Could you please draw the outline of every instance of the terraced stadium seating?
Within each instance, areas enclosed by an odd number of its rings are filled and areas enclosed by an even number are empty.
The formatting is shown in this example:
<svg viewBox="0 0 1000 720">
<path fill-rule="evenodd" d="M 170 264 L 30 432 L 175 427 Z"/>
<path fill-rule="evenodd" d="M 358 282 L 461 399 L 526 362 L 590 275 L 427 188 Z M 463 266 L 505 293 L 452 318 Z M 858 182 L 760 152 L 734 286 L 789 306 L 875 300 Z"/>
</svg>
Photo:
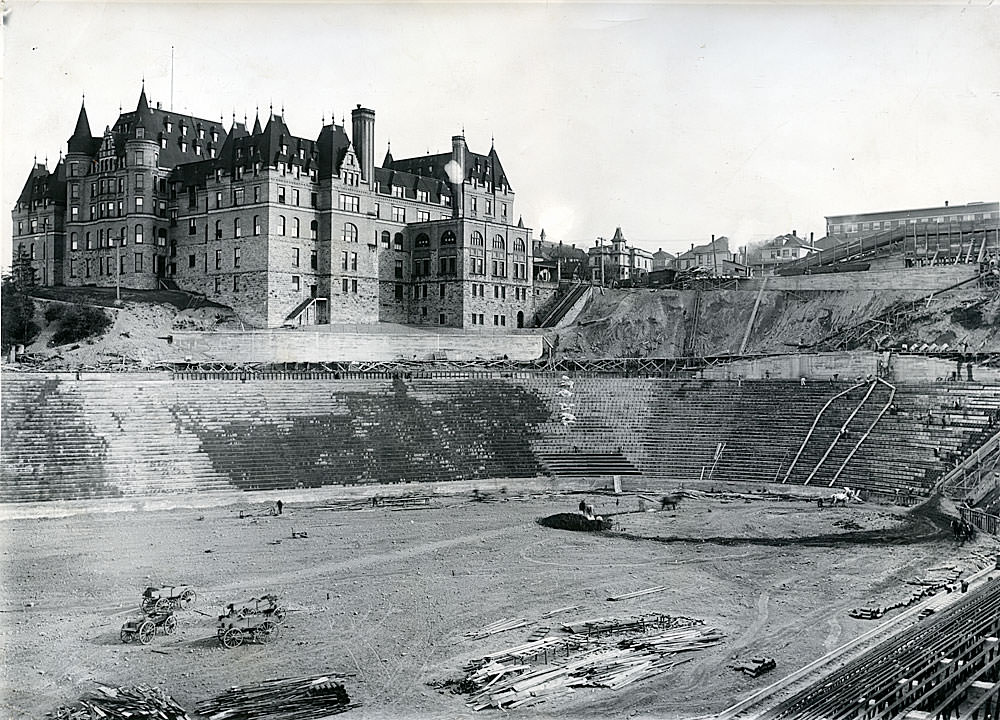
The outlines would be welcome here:
<svg viewBox="0 0 1000 720">
<path fill-rule="evenodd" d="M 306 487 L 329 485 L 535 477 L 549 472 L 572 477 L 640 472 L 649 479 L 769 482 L 783 479 L 821 407 L 850 384 L 753 381 L 736 382 L 583 376 L 569 382 L 556 374 L 509 373 L 482 377 L 225 380 L 213 382 L 112 374 L 98 379 L 22 374 L 3 376 L 0 502 Z M 836 479 L 836 484 L 885 492 L 927 489 L 954 458 L 978 442 L 1000 403 L 1000 388 L 960 383 L 902 386 L 893 399 L 895 411 L 883 415 Z M 827 486 L 860 438 L 886 405 L 890 390 L 878 385 L 866 400 L 867 385 L 830 405 L 787 481 Z M 852 412 L 848 442 L 831 443 Z"/>
</svg>

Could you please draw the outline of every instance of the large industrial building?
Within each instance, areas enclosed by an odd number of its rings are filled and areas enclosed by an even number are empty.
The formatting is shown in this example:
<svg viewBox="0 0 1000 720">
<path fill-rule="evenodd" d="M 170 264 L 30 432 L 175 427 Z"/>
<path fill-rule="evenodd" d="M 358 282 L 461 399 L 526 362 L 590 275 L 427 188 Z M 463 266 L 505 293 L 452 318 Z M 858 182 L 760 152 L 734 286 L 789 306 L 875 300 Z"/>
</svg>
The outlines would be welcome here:
<svg viewBox="0 0 1000 720">
<path fill-rule="evenodd" d="M 515 212 L 515 195 L 494 147 L 486 154 L 471 153 L 463 135 L 454 135 L 450 152 L 398 160 L 387 152 L 380 166 L 375 163 L 375 112 L 359 105 L 352 113 L 352 130 L 331 121 L 312 139 L 295 136 L 274 111 L 250 128 L 234 120 L 228 131 L 220 123 L 149 105 L 144 87 L 134 111 L 124 113 L 98 137 L 93 136 L 85 107 L 81 109 L 65 155 L 52 170 L 36 162 L 13 210 L 14 255 L 29 258 L 42 285 L 182 289 L 230 306 L 250 325 L 272 327 L 287 324 L 385 321 L 458 327 L 516 328 L 530 322 L 538 296 L 533 292 L 532 237 Z"/>
</svg>

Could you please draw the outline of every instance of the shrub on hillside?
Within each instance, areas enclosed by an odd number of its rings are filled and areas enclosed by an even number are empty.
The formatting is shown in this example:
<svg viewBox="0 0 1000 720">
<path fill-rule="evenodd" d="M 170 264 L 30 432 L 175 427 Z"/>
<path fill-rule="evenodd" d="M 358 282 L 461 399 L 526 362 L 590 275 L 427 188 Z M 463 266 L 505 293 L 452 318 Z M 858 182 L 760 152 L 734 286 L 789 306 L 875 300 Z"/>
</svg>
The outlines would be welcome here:
<svg viewBox="0 0 1000 720">
<path fill-rule="evenodd" d="M 47 323 L 51 323 L 61 318 L 65 311 L 65 306 L 57 303 L 48 305 L 44 312 L 44 317 Z"/>
<path fill-rule="evenodd" d="M 112 319 L 106 311 L 100 308 L 80 305 L 73 305 L 64 309 L 59 320 L 59 328 L 53 336 L 53 342 L 58 345 L 79 341 L 91 336 L 99 335 L 106 331 L 112 323 Z"/>
<path fill-rule="evenodd" d="M 958 324 L 968 330 L 973 330 L 982 327 L 984 324 L 983 314 L 979 306 L 974 305 L 968 307 L 955 309 L 951 315 L 952 322 Z"/>
</svg>

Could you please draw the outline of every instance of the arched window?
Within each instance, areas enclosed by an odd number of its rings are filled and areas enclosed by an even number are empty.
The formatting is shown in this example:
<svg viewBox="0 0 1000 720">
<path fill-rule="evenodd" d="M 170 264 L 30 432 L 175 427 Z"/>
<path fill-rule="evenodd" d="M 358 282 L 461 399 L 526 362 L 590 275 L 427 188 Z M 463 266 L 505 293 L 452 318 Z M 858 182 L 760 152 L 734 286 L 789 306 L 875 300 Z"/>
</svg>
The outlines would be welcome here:
<svg viewBox="0 0 1000 720">
<path fill-rule="evenodd" d="M 143 227 L 140 223 L 135 226 L 135 233 L 134 231 L 135 239 L 135 243 L 139 244 L 143 243 Z"/>
<path fill-rule="evenodd" d="M 471 239 L 472 245 L 477 246 L 484 246 L 485 244 L 483 235 L 478 231 L 473 231 Z"/>
<path fill-rule="evenodd" d="M 299 218 L 293 218 L 293 237 L 300 237 L 300 223 Z"/>
<path fill-rule="evenodd" d="M 278 233 L 282 236 L 286 234 L 286 220 L 285 216 L 279 216 Z"/>
<path fill-rule="evenodd" d="M 402 251 L 404 246 L 404 238 L 402 234 L 397 232 L 394 236 L 393 241 L 393 249 L 398 251 Z"/>
<path fill-rule="evenodd" d="M 234 218 L 234 233 L 232 237 L 237 238 L 241 237 L 241 233 L 240 218 L 236 217 L 238 218 Z"/>
<path fill-rule="evenodd" d="M 505 250 L 506 246 L 505 239 L 500 235 L 496 235 L 493 240 L 493 249 L 498 250 Z"/>
<path fill-rule="evenodd" d="M 453 231 L 449 230 L 442 235 L 441 240 L 441 245 L 456 244 L 456 237 Z"/>
<path fill-rule="evenodd" d="M 318 235 L 318 220 L 312 220 L 310 224 L 310 233 L 312 239 L 317 239 Z"/>
<path fill-rule="evenodd" d="M 514 248 L 515 252 L 522 253 L 525 251 L 525 243 L 524 239 L 520 238 L 516 238 L 514 242 Z"/>
<path fill-rule="evenodd" d="M 423 233 L 419 233 L 415 240 L 415 247 L 420 248 L 426 248 L 430 246 L 430 239 L 427 234 Z"/>
<path fill-rule="evenodd" d="M 352 223 L 348 222 L 344 224 L 342 238 L 344 242 L 358 242 L 358 228 Z"/>
<path fill-rule="evenodd" d="M 381 242 L 383 247 L 387 249 L 389 248 L 391 240 L 391 234 L 387 231 L 382 231 L 381 236 Z"/>
</svg>

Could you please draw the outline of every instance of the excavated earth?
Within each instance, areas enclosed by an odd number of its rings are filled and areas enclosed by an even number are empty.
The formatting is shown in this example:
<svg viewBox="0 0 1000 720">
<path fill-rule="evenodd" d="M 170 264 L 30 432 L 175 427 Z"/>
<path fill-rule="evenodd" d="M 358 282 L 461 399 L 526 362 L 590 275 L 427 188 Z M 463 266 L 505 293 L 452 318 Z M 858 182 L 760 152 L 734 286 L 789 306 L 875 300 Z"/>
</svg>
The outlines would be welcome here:
<svg viewBox="0 0 1000 720">
<path fill-rule="evenodd" d="M 739 354 L 758 293 L 754 290 L 719 290 L 701 293 L 697 327 L 694 323 L 697 293 L 690 291 L 636 289 L 595 291 L 573 324 L 552 332 L 558 355 L 573 358 L 649 357 L 683 357 L 686 337 L 690 335 L 695 355 Z M 928 295 L 928 291 L 765 291 L 744 350 L 746 354 L 795 352 L 878 314 L 898 301 L 912 301 Z M 934 344 L 980 352 L 1000 352 L 1000 295 L 969 287 L 950 291 L 915 312 L 909 324 L 887 339 L 889 343 Z"/>
<path fill-rule="evenodd" d="M 383 507 L 350 510 L 291 503 L 281 516 L 267 515 L 263 505 L 135 512 L 125 500 L 118 511 L 51 518 L 0 520 L 3 560 L 0 596 L 0 717 L 38 717 L 93 690 L 94 683 L 161 686 L 186 708 L 229 687 L 270 678 L 348 672 L 347 691 L 361 706 L 344 717 L 371 718 L 488 717 L 497 711 L 472 712 L 460 696 L 432 687 L 459 676 L 466 662 L 524 642 L 541 626 L 560 633 L 559 621 L 657 612 L 699 618 L 725 633 L 726 640 L 665 674 L 617 690 L 587 689 L 509 714 L 513 717 L 593 718 L 624 717 L 690 718 L 717 711 L 872 627 L 847 615 L 854 607 L 891 604 L 912 593 L 905 583 L 941 566 L 977 567 L 976 551 L 996 552 L 996 540 L 985 536 L 963 547 L 942 530 L 946 521 L 933 506 L 909 517 L 902 510 L 866 505 L 820 509 L 816 503 L 768 497 L 710 496 L 684 499 L 675 511 L 641 512 L 638 497 L 589 496 L 597 513 L 614 519 L 612 532 L 576 532 L 542 527 L 539 518 L 575 511 L 580 495 L 544 495 L 485 503 L 466 497 L 439 498 L 418 509 Z M 215 638 L 215 622 L 224 605 L 267 593 L 277 593 L 291 609 L 277 643 L 222 649 Z M 123 621 L 135 615 L 143 588 L 186 583 L 199 592 L 195 607 L 179 611 L 180 630 L 147 646 L 122 644 L 118 635 Z M 733 661 L 761 654 L 776 658 L 778 672 L 754 679 L 727 668 Z M 476 640 L 465 636 L 500 619 L 526 618 L 533 624 Z M 606 598 L 662 585 L 665 590 L 616 603 Z M 543 613 L 569 606 L 579 607 L 542 621 Z"/>
</svg>

